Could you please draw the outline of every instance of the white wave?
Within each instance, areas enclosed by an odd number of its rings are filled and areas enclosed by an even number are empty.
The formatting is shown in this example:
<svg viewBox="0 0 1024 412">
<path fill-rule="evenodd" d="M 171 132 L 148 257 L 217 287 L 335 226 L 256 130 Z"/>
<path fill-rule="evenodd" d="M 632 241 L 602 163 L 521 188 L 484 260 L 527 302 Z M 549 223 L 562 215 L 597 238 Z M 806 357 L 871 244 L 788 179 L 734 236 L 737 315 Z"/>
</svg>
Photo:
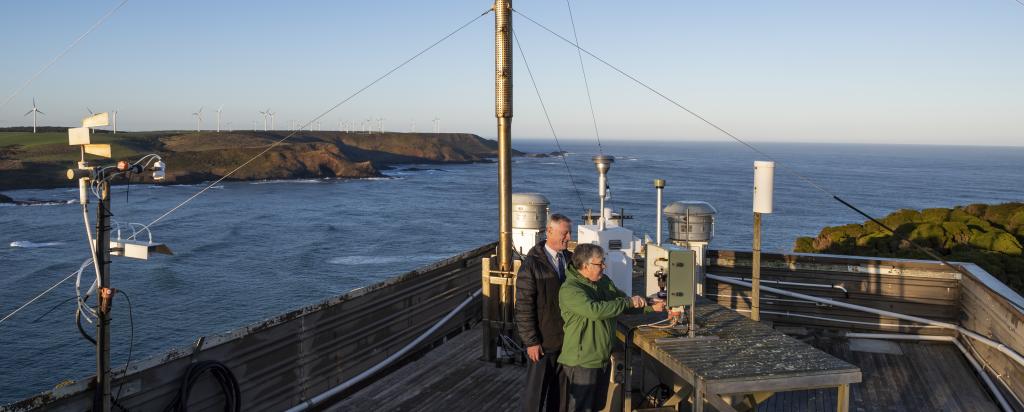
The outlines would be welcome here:
<svg viewBox="0 0 1024 412">
<path fill-rule="evenodd" d="M 262 184 L 278 184 L 287 183 L 304 184 L 323 183 L 323 180 L 319 179 L 275 179 L 271 180 L 265 180 L 249 182 L 249 184 L 259 185 Z"/>
<path fill-rule="evenodd" d="M 417 264 L 421 264 L 425 262 L 436 261 L 450 256 L 446 255 L 432 255 L 394 256 L 386 256 L 388 255 L 374 256 L 360 255 L 336 257 L 328 259 L 326 263 L 341 265 L 373 265 L 392 264 L 404 262 L 413 262 Z"/>
<path fill-rule="evenodd" d="M 63 200 L 43 201 L 33 199 L 25 201 L 18 201 L 21 203 L 14 203 L 9 205 L 22 206 L 55 206 L 77 204 L 79 200 L 75 199 Z"/>
<path fill-rule="evenodd" d="M 10 243 L 10 247 L 31 248 L 36 248 L 49 247 L 61 245 L 65 242 L 42 242 L 38 243 L 30 241 L 24 240 L 19 241 L 14 241 Z"/>
</svg>

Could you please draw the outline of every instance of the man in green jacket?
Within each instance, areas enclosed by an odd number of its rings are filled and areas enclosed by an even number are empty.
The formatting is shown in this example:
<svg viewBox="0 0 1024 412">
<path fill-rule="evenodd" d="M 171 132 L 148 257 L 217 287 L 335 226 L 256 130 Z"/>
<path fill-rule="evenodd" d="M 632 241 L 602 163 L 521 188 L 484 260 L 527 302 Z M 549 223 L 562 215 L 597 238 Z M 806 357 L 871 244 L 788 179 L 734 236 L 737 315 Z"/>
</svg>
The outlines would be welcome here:
<svg viewBox="0 0 1024 412">
<path fill-rule="evenodd" d="M 566 279 L 559 290 L 559 305 L 564 324 L 564 340 L 558 361 L 563 367 L 561 397 L 566 411 L 592 411 L 602 409 L 605 403 L 609 373 L 610 354 L 615 337 L 615 318 L 623 313 L 637 313 L 664 310 L 664 301 L 656 301 L 648 307 L 646 299 L 640 296 L 630 297 L 616 287 L 608 277 L 603 275 L 605 252 L 599 245 L 582 244 L 577 246 L 572 257 L 573 265 L 568 268 Z"/>
</svg>

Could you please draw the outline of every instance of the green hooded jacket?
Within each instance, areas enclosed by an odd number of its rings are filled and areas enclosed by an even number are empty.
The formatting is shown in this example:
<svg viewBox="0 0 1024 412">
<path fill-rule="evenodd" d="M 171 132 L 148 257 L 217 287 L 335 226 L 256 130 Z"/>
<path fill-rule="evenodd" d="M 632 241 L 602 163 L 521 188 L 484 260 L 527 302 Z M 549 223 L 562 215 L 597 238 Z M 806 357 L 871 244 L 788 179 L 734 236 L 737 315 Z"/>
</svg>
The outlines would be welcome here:
<svg viewBox="0 0 1024 412">
<path fill-rule="evenodd" d="M 581 275 L 575 267 L 568 265 L 566 279 L 559 290 L 559 305 L 564 324 L 564 340 L 558 362 L 564 365 L 588 368 L 601 368 L 608 364 L 615 336 L 615 318 L 623 313 L 634 313 L 649 312 L 652 308 L 634 309 L 630 297 L 616 287 L 607 276 L 603 276 L 596 282 L 592 282 Z"/>
</svg>

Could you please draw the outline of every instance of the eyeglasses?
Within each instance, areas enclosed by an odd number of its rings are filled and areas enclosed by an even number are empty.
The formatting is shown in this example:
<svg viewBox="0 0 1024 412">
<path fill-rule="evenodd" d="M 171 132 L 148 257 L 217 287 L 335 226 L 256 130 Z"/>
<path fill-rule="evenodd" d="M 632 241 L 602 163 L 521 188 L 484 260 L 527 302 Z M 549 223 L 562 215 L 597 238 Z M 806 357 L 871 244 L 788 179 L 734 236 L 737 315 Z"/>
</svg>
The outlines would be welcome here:
<svg viewBox="0 0 1024 412">
<path fill-rule="evenodd" d="M 587 264 L 596 266 L 607 267 L 605 261 L 602 261 L 597 263 L 591 262 L 587 262 Z"/>
</svg>

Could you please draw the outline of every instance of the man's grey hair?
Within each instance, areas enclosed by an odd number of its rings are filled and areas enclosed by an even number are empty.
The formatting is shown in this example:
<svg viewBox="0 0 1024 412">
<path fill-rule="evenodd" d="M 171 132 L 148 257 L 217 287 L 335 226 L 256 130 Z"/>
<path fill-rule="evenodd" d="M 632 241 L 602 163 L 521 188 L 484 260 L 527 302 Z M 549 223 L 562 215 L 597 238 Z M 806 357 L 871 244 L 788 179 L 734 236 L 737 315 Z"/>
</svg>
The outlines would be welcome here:
<svg viewBox="0 0 1024 412">
<path fill-rule="evenodd" d="M 572 259 L 573 265 L 578 269 L 582 269 L 585 263 L 589 263 L 592 258 L 603 258 L 605 253 L 602 247 L 592 244 L 578 244 L 573 252 Z"/>
<path fill-rule="evenodd" d="M 547 226 L 550 227 L 560 223 L 569 223 L 571 226 L 571 219 L 564 215 L 556 213 L 550 216 L 547 223 Z"/>
</svg>

